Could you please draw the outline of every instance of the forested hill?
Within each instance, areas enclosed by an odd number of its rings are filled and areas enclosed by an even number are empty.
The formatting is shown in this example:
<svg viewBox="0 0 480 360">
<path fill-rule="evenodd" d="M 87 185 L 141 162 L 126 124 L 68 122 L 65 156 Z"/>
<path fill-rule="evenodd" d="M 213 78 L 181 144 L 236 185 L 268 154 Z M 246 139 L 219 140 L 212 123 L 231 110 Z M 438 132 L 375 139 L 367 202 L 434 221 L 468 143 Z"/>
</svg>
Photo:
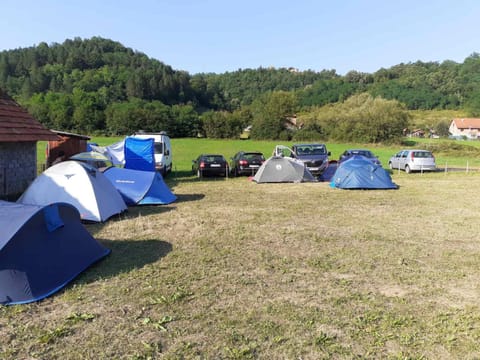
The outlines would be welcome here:
<svg viewBox="0 0 480 360">
<path fill-rule="evenodd" d="M 240 112 L 244 117 L 237 126 L 241 128 L 249 119 L 248 107 L 264 95 L 273 92 L 285 92 L 296 95 L 293 109 L 306 111 L 310 108 L 343 101 L 353 95 L 368 93 L 375 97 L 397 100 L 409 109 L 462 109 L 473 115 L 480 115 L 480 57 L 476 52 L 460 63 L 450 61 L 425 63 L 421 62 L 401 64 L 369 74 L 352 71 L 343 76 L 338 75 L 335 70 L 311 71 L 301 71 L 291 68 L 274 69 L 270 68 L 246 69 L 220 74 L 192 74 L 172 67 L 112 40 L 95 37 L 90 39 L 70 39 L 60 44 L 41 43 L 36 46 L 0 52 L 0 86 L 29 110 L 33 115 L 50 128 L 91 133 L 126 134 L 135 129 L 155 130 L 164 129 L 176 136 L 195 136 L 202 128 L 202 114 L 222 111 L 230 113 Z"/>
</svg>

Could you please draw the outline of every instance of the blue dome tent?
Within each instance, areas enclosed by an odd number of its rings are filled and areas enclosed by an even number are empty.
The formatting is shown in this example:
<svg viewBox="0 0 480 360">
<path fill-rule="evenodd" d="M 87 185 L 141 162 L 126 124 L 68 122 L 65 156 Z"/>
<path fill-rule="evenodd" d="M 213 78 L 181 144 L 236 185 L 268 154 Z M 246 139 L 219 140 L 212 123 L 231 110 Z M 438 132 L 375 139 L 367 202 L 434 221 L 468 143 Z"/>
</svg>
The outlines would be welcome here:
<svg viewBox="0 0 480 360">
<path fill-rule="evenodd" d="M 330 187 L 345 189 L 396 189 L 399 187 L 394 183 L 392 181 L 389 173 L 379 165 L 375 164 L 366 158 L 362 156 L 355 155 L 345 162 L 339 164 L 331 180 Z"/>
<path fill-rule="evenodd" d="M 30 205 L 0 201 L 0 226 L 2 230 L 0 234 L 0 304 L 9 305 L 27 303 L 40 300 L 60 290 L 87 268 L 110 253 L 110 251 L 97 242 L 88 232 L 82 224 L 78 210 L 71 205 L 64 203 L 54 203 L 48 206 Z"/>
<path fill-rule="evenodd" d="M 113 167 L 104 169 L 103 173 L 110 181 L 122 196 L 127 205 L 143 205 L 166 204 L 172 203 L 176 200 L 176 196 L 171 191 L 165 183 L 160 173 L 155 171 L 145 171 Z"/>
</svg>

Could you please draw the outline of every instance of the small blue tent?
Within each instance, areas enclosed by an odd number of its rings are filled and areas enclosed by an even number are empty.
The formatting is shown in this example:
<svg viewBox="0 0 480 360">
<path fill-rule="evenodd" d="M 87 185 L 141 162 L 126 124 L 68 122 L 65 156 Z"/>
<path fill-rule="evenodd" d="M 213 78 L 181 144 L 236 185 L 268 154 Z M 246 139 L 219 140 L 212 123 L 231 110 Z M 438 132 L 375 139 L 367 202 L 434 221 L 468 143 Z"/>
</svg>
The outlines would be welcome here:
<svg viewBox="0 0 480 360">
<path fill-rule="evenodd" d="M 71 205 L 64 203 L 54 203 L 47 206 L 29 205 L 0 201 L 0 268 L 0 304 L 6 305 L 27 303 L 40 300 L 58 291 L 91 265 L 106 256 L 110 251 L 97 242 L 88 232 L 81 222 L 78 210 Z"/>
<path fill-rule="evenodd" d="M 154 138 L 143 139 L 132 137 L 126 137 L 124 145 L 125 168 L 130 169 L 146 171 L 155 171 L 154 146 Z"/>
<path fill-rule="evenodd" d="M 171 191 L 165 183 L 160 173 L 155 171 L 143 171 L 114 167 L 110 167 L 103 170 L 105 175 L 119 192 L 127 205 L 141 205 L 168 204 L 175 201 L 176 197 Z"/>
<path fill-rule="evenodd" d="M 385 169 L 362 156 L 355 155 L 348 160 L 341 163 L 338 166 L 332 178 L 330 185 L 333 187 L 344 189 L 396 189 L 399 187 L 392 182 L 390 175 Z"/>
</svg>

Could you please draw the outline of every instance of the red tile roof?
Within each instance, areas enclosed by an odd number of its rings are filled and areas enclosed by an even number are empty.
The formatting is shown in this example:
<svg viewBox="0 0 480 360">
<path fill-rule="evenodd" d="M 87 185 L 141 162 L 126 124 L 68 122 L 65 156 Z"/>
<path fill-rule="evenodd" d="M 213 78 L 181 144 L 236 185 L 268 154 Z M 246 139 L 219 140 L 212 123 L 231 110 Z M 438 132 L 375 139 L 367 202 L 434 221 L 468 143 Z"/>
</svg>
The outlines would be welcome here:
<svg viewBox="0 0 480 360">
<path fill-rule="evenodd" d="M 480 129 L 480 118 L 454 118 L 453 121 L 458 129 Z"/>
<path fill-rule="evenodd" d="M 47 129 L 39 122 L 33 118 L 30 114 L 11 98 L 6 93 L 0 89 L 0 142 L 11 142 L 59 140 L 58 136 Z"/>
</svg>

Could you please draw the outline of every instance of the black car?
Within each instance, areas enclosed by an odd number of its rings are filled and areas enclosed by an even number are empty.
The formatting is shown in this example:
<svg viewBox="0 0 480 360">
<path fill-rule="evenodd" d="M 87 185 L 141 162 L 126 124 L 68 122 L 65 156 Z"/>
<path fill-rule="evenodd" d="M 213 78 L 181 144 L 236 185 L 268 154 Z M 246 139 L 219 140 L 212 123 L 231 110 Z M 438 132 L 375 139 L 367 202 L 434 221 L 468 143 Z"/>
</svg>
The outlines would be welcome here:
<svg viewBox="0 0 480 360">
<path fill-rule="evenodd" d="M 381 165 L 381 163 L 377 156 L 374 155 L 370 150 L 364 149 L 348 149 L 343 152 L 340 156 L 339 161 L 340 163 L 349 159 L 353 156 L 362 156 L 373 162 L 374 164 L 382 166 Z"/>
<path fill-rule="evenodd" d="M 265 160 L 264 155 L 260 152 L 252 152 L 240 151 L 231 158 L 230 167 L 231 174 L 234 176 L 245 175 L 254 175 Z"/>
<path fill-rule="evenodd" d="M 198 178 L 205 176 L 227 176 L 229 167 L 227 161 L 223 155 L 217 154 L 202 154 L 198 156 L 198 158 L 192 161 L 192 173 L 196 174 Z"/>
</svg>

